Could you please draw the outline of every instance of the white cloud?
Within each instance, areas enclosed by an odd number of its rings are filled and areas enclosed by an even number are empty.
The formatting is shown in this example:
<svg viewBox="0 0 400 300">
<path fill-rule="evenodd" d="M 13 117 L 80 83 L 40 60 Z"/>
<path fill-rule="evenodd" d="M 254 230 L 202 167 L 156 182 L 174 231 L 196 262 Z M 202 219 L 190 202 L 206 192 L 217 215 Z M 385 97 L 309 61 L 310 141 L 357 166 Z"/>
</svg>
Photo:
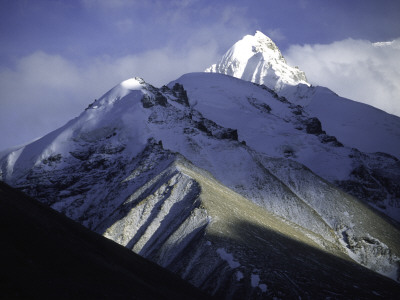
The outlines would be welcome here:
<svg viewBox="0 0 400 300">
<path fill-rule="evenodd" d="M 342 96 L 377 107 L 389 113 L 400 116 L 400 39 L 395 40 L 393 43 L 388 43 L 378 46 L 368 41 L 360 40 L 348 39 L 325 45 L 320 44 L 299 46 L 299 45 L 292 46 L 286 51 L 285 56 L 290 64 L 297 65 L 305 72 L 308 79 L 312 84 L 326 86 Z"/>
<path fill-rule="evenodd" d="M 118 83 L 130 77 L 139 76 L 152 85 L 160 86 L 169 82 L 188 72 L 195 71 L 202 71 L 217 59 L 216 43 L 211 42 L 207 44 L 198 45 L 180 50 L 166 47 L 137 54 L 117 58 L 99 57 L 81 66 L 59 55 L 51 55 L 39 51 L 20 59 L 13 69 L 6 68 L 0 69 L 0 137 L 0 150 L 7 147 L 27 142 L 61 126 L 77 115 L 90 103 Z"/>
<path fill-rule="evenodd" d="M 198 0 L 177 0 L 170 3 L 162 0 L 139 1 L 111 0 L 81 0 L 82 6 L 93 11 L 94 20 L 106 20 L 112 27 L 104 26 L 105 32 L 102 38 L 107 39 L 107 34 L 112 34 L 111 45 L 106 55 L 88 56 L 80 55 L 81 49 L 85 49 L 87 43 L 96 45 L 98 41 L 94 38 L 83 39 L 66 46 L 74 50 L 54 55 L 39 50 L 27 56 L 18 58 L 11 68 L 0 68 L 0 149 L 27 142 L 61 126 L 81 112 L 87 105 L 120 82 L 130 77 L 137 76 L 156 86 L 160 86 L 188 72 L 202 71 L 212 64 L 235 42 L 245 34 L 251 33 L 252 21 L 245 18 L 246 7 L 212 5 L 198 6 Z M 112 51 L 116 49 L 129 49 L 131 46 L 135 54 L 116 54 L 129 52 L 130 50 Z M 68 56 L 72 52 L 77 55 Z"/>
</svg>

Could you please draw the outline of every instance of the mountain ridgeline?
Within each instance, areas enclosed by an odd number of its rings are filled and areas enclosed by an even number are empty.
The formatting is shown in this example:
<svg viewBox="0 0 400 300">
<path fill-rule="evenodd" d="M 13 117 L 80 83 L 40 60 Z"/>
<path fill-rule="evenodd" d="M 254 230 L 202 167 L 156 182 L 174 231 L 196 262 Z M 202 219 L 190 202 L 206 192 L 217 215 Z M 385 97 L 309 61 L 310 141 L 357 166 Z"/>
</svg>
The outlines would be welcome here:
<svg viewBox="0 0 400 300">
<path fill-rule="evenodd" d="M 231 48 L 219 63 L 209 68 L 208 72 L 186 74 L 165 86 L 157 88 L 137 77 L 126 80 L 89 105 L 81 115 L 37 141 L 10 152 L 0 159 L 0 179 L 92 230 L 159 264 L 209 294 L 223 299 L 304 298 L 368 298 L 379 297 L 394 298 L 399 291 L 400 235 L 399 227 L 400 215 L 400 118 L 338 96 L 326 88 L 309 86 L 303 71 L 287 65 L 280 51 L 269 38 L 258 31 L 255 36 L 247 36 Z"/>
<path fill-rule="evenodd" d="M 35 200 L 8 186 L 0 181 L 0 220 L 2 227 L 2 234 L 4 242 L 0 250 L 3 259 L 0 274 L 1 295 L 3 299 L 150 299 L 157 300 L 162 299 L 181 300 L 196 299 L 201 300 L 212 298 L 184 281 L 174 274 L 115 243 L 95 233 Z"/>
</svg>

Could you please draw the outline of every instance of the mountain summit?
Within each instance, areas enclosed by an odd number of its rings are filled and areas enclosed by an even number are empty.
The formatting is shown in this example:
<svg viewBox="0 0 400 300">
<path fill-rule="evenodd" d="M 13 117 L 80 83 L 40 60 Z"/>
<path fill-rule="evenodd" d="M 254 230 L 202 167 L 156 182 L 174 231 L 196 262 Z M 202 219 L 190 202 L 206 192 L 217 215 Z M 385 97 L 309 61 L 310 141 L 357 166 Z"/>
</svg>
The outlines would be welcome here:
<svg viewBox="0 0 400 300">
<path fill-rule="evenodd" d="M 251 71 L 249 61 L 259 58 L 260 78 L 273 79 L 273 87 L 282 86 L 279 94 L 270 87 L 225 75 L 206 72 L 186 74 L 159 89 L 137 77 L 126 80 L 89 105 L 79 116 L 41 139 L 11 151 L 0 158 L 0 179 L 89 228 L 173 272 L 209 294 L 221 299 L 310 298 L 325 298 L 329 297 L 366 299 L 378 295 L 390 299 L 399 294 L 400 234 L 400 161 L 397 157 L 399 141 L 400 118 L 343 98 L 324 88 L 306 86 L 305 76 L 296 87 L 290 84 L 289 68 L 273 42 L 258 32 L 254 37 L 246 37 L 231 49 L 231 70 Z M 365 151 L 356 146 L 356 139 L 377 141 L 378 133 L 393 142 L 381 152 Z M 336 118 L 328 116 L 322 108 L 324 103 L 344 116 L 336 127 L 328 127 Z M 363 112 L 367 118 L 348 120 L 357 111 Z M 248 56 L 245 66 L 234 58 Z M 290 100 L 281 95 L 292 92 Z M 317 111 L 323 118 L 315 117 Z"/>
<path fill-rule="evenodd" d="M 309 86 L 304 72 L 295 67 L 289 66 L 279 49 L 274 42 L 260 31 L 256 31 L 254 35 L 247 35 L 237 42 L 225 53 L 220 61 L 205 70 L 206 72 L 219 73 L 228 75 L 248 81 L 254 82 L 260 84 L 264 84 L 269 87 L 274 88 L 277 92 L 285 85 L 296 85 L 301 83 Z"/>
</svg>

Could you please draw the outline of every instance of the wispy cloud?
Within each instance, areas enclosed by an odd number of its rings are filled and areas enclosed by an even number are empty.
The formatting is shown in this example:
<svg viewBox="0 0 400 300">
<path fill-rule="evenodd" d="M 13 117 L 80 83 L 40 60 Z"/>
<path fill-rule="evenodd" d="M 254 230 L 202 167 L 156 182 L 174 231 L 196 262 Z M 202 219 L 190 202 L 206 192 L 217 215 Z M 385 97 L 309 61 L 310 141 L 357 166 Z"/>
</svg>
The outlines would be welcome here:
<svg viewBox="0 0 400 300">
<path fill-rule="evenodd" d="M 244 35 L 253 31 L 254 26 L 244 13 L 246 9 L 239 5 L 227 5 L 212 1 L 203 6 L 202 1 L 190 0 L 163 1 L 159 0 L 142 1 L 104 0 L 81 0 L 80 7 L 87 18 L 82 24 L 94 24 L 88 27 L 82 27 L 82 34 L 73 34 L 60 40 L 60 47 L 34 48 L 29 52 L 25 51 L 23 56 L 17 57 L 7 67 L 0 68 L 0 149 L 25 142 L 54 130 L 79 114 L 88 104 L 118 83 L 130 77 L 137 76 L 156 86 L 160 86 L 186 73 L 194 71 L 202 71 L 217 60 L 230 46 Z M 64 27 L 56 22 L 58 30 L 46 30 L 45 41 L 49 35 L 59 39 L 59 33 L 70 25 Z M 18 124 L 10 131 L 10 124 Z M 71 14 L 75 12 L 73 7 L 68 10 Z"/>
<path fill-rule="evenodd" d="M 400 116 L 400 38 L 391 43 L 378 46 L 368 41 L 362 40 L 347 39 L 324 45 L 319 44 L 299 46 L 300 45 L 291 46 L 284 55 L 290 64 L 299 66 L 306 74 L 311 83 L 328 87 L 340 95 L 357 101 L 372 105 L 392 114 Z"/>
<path fill-rule="evenodd" d="M 271 38 L 273 41 L 277 42 L 282 41 L 286 39 L 286 36 L 281 32 L 283 31 L 279 28 L 275 28 L 273 29 L 267 29 L 266 32 L 267 36 Z"/>
<path fill-rule="evenodd" d="M 142 77 L 148 82 L 157 86 L 163 85 L 185 73 L 192 71 L 202 71 L 217 58 L 216 44 L 210 43 L 199 47 L 188 48 L 184 51 L 178 51 L 172 48 L 157 49 L 134 55 L 130 55 L 116 58 L 104 57 L 99 57 L 81 66 L 59 55 L 52 55 L 39 51 L 20 59 L 13 69 L 0 69 L 0 78 L 0 135 L 2 139 L 0 143 L 0 149 L 13 145 L 20 144 L 42 135 L 62 125 L 77 115 L 91 102 L 116 84 L 128 78 L 136 76 Z M 15 126 L 15 130 L 9 129 Z"/>
</svg>

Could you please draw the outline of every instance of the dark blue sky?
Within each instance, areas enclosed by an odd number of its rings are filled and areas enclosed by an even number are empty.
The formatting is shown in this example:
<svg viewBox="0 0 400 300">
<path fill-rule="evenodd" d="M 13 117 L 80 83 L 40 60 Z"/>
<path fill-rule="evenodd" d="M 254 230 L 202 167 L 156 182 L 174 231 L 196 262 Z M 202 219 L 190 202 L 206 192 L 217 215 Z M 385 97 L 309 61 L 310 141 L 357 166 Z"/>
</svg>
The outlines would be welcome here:
<svg viewBox="0 0 400 300">
<path fill-rule="evenodd" d="M 0 137 L 0 149 L 29 141 L 56 128 L 75 116 L 93 100 L 127 77 L 138 76 L 157 86 L 167 83 L 184 73 L 203 70 L 218 59 L 230 46 L 246 34 L 254 34 L 255 30 L 260 30 L 272 38 L 285 55 L 295 45 L 330 44 L 350 38 L 356 40 L 366 40 L 371 42 L 392 40 L 400 37 L 400 1 L 378 0 L 298 0 L 248 0 L 244 1 L 158 0 L 68 0 L 0 0 Z M 10 129 L 10 122 L 16 124 Z M 296 61 L 296 65 L 303 66 Z"/>
<path fill-rule="evenodd" d="M 391 40 L 400 37 L 400 1 L 376 0 L 309 0 L 295 1 L 291 0 L 201 1 L 172 1 L 162 0 L 156 1 L 88 0 L 77 1 L 37 0 L 33 1 L 13 0 L 0 0 L 0 38 L 2 46 L 0 50 L 1 65 L 9 65 L 13 60 L 38 50 L 51 54 L 61 54 L 69 58 L 79 61 L 95 56 L 108 55 L 116 57 L 172 45 L 181 46 L 181 52 L 193 36 L 198 36 L 202 30 L 212 35 L 213 26 L 225 25 L 223 30 L 216 30 L 211 38 L 222 41 L 220 47 L 224 50 L 245 34 L 251 34 L 256 29 L 271 35 L 283 52 L 290 44 L 302 44 L 329 43 L 347 38 L 362 39 L 373 41 Z"/>
</svg>

